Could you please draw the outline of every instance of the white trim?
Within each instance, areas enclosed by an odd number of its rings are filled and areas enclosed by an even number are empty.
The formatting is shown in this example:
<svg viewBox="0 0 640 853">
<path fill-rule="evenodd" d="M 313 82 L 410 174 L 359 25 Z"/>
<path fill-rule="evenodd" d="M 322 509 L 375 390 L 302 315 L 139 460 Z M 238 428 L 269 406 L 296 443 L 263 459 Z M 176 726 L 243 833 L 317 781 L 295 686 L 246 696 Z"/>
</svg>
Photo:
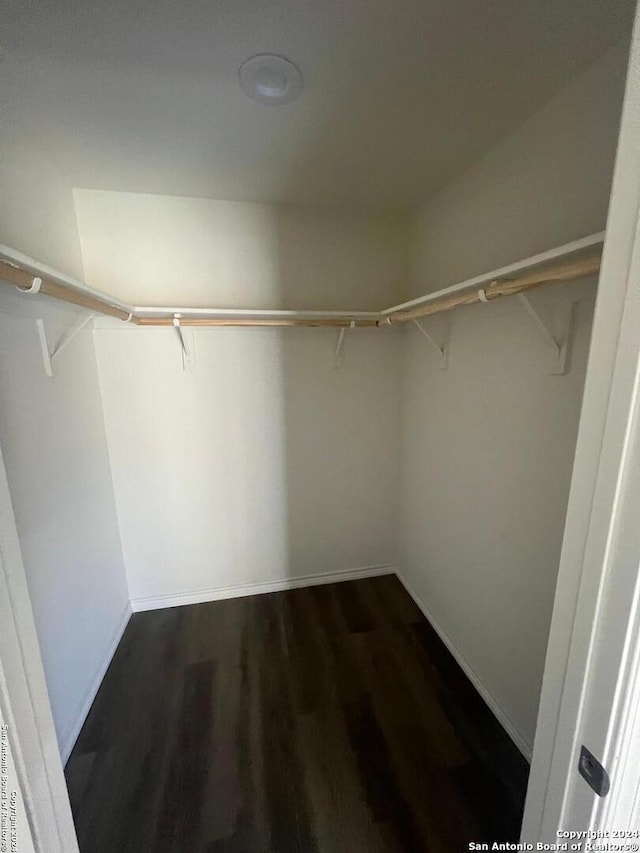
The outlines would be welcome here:
<svg viewBox="0 0 640 853">
<path fill-rule="evenodd" d="M 613 706 L 615 710 L 607 737 L 607 744 L 602 755 L 602 760 L 614 782 L 610 795 L 602 800 L 596 801 L 594 818 L 597 826 L 630 829 L 638 829 L 640 794 L 640 778 L 635 770 L 640 764 L 640 580 L 636 580 L 636 588 L 629 611 L 630 615 L 629 626 L 626 633 Z M 632 506 L 635 546 L 637 554 L 637 504 L 634 499 Z M 635 775 L 636 784 L 616 785 L 616 779 L 632 779 Z M 621 609 L 615 602 L 610 611 L 616 619 Z M 632 469 L 637 477 L 637 464 Z M 599 683 L 595 689 L 601 688 Z"/>
<path fill-rule="evenodd" d="M 68 760 L 107 671 L 133 612 L 130 602 L 128 600 L 113 632 L 102 662 L 98 665 L 84 698 L 80 703 L 73 722 L 64 735 L 60 739 L 60 751 L 64 765 Z"/>
<path fill-rule="evenodd" d="M 380 576 L 396 573 L 396 568 L 389 564 L 385 564 L 358 568 L 326 572 L 277 580 L 232 586 L 210 588 L 159 596 L 132 598 L 131 603 L 133 613 L 145 611 L 254 595 L 312 586 Z"/>
<path fill-rule="evenodd" d="M 399 311 L 430 302 L 447 295 L 470 289 L 475 289 L 494 280 L 537 267 L 555 260 L 569 256 L 603 244 L 605 237 L 604 231 L 574 241 L 469 279 L 438 290 L 383 310 L 382 315 L 388 315 Z"/>
<path fill-rule="evenodd" d="M 421 611 L 426 619 L 445 645 L 503 728 L 526 759 L 530 762 L 532 757 L 533 745 L 518 729 L 509 718 L 507 714 L 485 686 L 481 679 L 468 662 L 458 648 L 438 622 L 432 613 L 413 589 L 411 585 L 400 572 L 396 570 L 396 575 L 404 587 Z"/>
<path fill-rule="evenodd" d="M 9 726 L 9 740 L 35 849 L 39 853 L 79 853 L 53 721 L 15 521 L 2 454 L 0 448 L 0 625 L 0 703 L 4 720 Z"/>
<path fill-rule="evenodd" d="M 201 316 L 227 318 L 259 318 L 308 319 L 332 317 L 339 318 L 380 318 L 380 312 L 356 310 L 352 311 L 338 310 L 326 310 L 253 309 L 192 307 L 139 306 L 135 305 L 133 313 L 156 316 L 179 314 L 184 318 Z"/>
</svg>

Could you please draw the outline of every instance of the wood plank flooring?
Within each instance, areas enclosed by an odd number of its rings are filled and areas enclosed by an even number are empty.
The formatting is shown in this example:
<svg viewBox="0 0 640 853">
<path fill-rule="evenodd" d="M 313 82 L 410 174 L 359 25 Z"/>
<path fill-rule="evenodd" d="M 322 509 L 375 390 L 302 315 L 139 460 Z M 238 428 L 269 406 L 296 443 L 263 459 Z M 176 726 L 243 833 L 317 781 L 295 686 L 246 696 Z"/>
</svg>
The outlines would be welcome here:
<svg viewBox="0 0 640 853">
<path fill-rule="evenodd" d="M 133 615 L 65 770 L 82 853 L 438 853 L 467 850 L 470 840 L 518 840 L 528 771 L 526 763 L 394 575 L 137 614 Z"/>
</svg>

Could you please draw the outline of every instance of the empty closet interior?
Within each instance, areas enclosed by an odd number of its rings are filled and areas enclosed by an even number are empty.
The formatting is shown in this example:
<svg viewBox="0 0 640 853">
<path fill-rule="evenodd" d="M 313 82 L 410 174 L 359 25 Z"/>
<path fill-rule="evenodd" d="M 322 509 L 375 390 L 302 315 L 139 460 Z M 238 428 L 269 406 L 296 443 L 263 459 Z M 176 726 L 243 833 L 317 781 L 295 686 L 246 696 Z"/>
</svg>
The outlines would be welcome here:
<svg viewBox="0 0 640 853">
<path fill-rule="evenodd" d="M 624 86 L 633 4 L 624 0 L 568 0 L 562 3 L 348 1 L 343 4 L 248 0 L 240 3 L 11 4 L 3 63 L 4 119 L 0 181 L 0 437 L 61 758 L 67 762 L 119 644 L 177 626 L 190 606 L 226 600 L 220 624 L 233 625 L 249 595 L 271 608 L 272 594 L 341 582 L 333 607 L 353 588 L 379 617 L 411 606 L 463 676 L 520 757 L 531 758 L 588 352 Z M 293 78 L 278 65 L 237 77 L 247 59 L 263 54 L 293 62 Z M 384 845 L 354 841 L 350 849 L 427 850 L 402 838 Z M 318 826 L 294 846 L 274 842 L 269 850 L 344 848 L 314 846 Z M 210 637 L 227 642 L 213 614 Z M 161 622 L 135 622 L 145 610 Z M 185 689 L 177 675 L 167 691 Z"/>
</svg>

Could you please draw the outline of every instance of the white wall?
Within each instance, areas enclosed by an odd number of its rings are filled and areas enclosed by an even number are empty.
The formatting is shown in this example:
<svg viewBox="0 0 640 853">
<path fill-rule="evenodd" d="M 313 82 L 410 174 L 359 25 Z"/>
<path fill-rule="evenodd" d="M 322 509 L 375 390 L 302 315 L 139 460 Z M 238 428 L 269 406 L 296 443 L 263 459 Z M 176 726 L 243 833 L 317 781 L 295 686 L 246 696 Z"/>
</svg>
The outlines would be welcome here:
<svg viewBox="0 0 640 853">
<path fill-rule="evenodd" d="M 94 349 L 90 330 L 86 330 L 59 356 L 53 380 L 44 375 L 34 317 L 45 317 L 51 346 L 77 318 L 76 313 L 51 307 L 46 300 L 21 297 L 3 288 L 0 297 L 0 434 L 58 740 L 64 758 L 69 752 L 124 620 L 128 599 L 105 436 Z M 42 149 L 24 143 L 21 147 L 4 141 L 0 174 L 0 241 L 80 278 L 83 274 L 72 192 L 59 170 Z"/>
<path fill-rule="evenodd" d="M 0 313 L 1 365 L 0 396 L 0 434 L 41 651 L 61 752 L 66 756 L 115 640 L 123 627 L 128 597 L 108 460 L 94 349 L 90 330 L 83 331 L 57 358 L 52 379 L 44 374 L 34 319 Z M 47 307 L 38 312 L 45 318 L 52 343 L 78 318 L 73 313 Z"/>
<path fill-rule="evenodd" d="M 551 376 L 546 348 L 516 300 L 459 310 L 453 314 L 449 371 L 439 372 L 427 347 L 414 329 L 407 332 L 404 364 L 401 510 L 402 574 L 526 754 L 531 750 L 560 551 L 590 331 L 594 287 L 587 284 L 566 288 L 566 296 L 581 299 L 570 375 Z M 414 220 L 411 295 L 446 285 L 604 228 L 624 79 L 626 52 L 620 47 L 560 93 L 510 137 L 432 200 Z M 531 297 L 551 318 L 554 302 L 562 297 L 561 287 Z"/>
<path fill-rule="evenodd" d="M 313 208 L 76 189 L 74 193 L 85 270 L 89 283 L 133 304 L 268 308 L 359 310 L 365 304 L 373 310 L 385 307 L 406 281 L 407 217 L 355 214 L 331 208 Z"/>
<path fill-rule="evenodd" d="M 108 325 L 95 331 L 100 378 L 124 554 L 134 606 L 148 606 L 219 593 L 222 589 L 395 563 L 399 419 L 398 347 L 395 333 L 373 329 L 347 332 L 342 368 L 334 369 L 335 330 L 197 330 L 194 336 L 196 368 L 183 373 L 176 332 Z M 405 233 L 399 220 L 301 209 L 124 194 L 77 192 L 81 239 L 90 283 L 111 282 L 121 296 L 157 302 L 344 308 L 392 303 L 405 270 Z M 152 258 L 155 245 L 163 258 L 146 269 L 139 258 Z"/>
<path fill-rule="evenodd" d="M 82 278 L 83 272 L 73 195 L 72 191 L 56 162 L 51 159 L 45 145 L 33 140 L 12 140 L 7 134 L 7 129 L 3 127 L 3 137 L 0 146 L 0 242 L 20 251 L 72 276 Z"/>
</svg>

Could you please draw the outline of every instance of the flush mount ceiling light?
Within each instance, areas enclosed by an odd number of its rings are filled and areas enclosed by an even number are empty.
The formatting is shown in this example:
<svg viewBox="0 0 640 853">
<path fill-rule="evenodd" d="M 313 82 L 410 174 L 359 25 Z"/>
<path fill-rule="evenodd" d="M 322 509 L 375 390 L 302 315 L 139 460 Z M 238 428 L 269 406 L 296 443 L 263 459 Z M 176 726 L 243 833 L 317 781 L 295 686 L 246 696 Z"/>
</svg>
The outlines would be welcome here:
<svg viewBox="0 0 640 853">
<path fill-rule="evenodd" d="M 245 94 L 256 101 L 275 105 L 289 103 L 299 96 L 303 87 L 303 80 L 300 70 L 290 61 L 283 57 L 271 54 L 260 54 L 247 59 L 239 68 L 238 75 L 240 85 Z"/>
</svg>

